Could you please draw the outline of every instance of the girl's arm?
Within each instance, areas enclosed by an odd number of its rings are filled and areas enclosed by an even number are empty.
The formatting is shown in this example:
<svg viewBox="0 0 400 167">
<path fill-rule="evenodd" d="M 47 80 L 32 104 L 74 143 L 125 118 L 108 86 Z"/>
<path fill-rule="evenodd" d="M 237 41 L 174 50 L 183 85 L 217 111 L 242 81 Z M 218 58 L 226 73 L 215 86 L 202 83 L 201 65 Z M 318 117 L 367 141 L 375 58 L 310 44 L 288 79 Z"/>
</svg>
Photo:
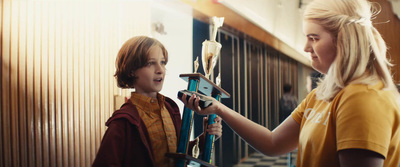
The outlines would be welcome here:
<svg viewBox="0 0 400 167">
<path fill-rule="evenodd" d="M 298 143 L 300 125 L 291 117 L 287 119 L 279 126 L 273 131 L 270 130 L 244 117 L 243 116 L 227 107 L 218 101 L 213 99 L 212 105 L 202 110 L 199 106 L 199 98 L 193 96 L 186 102 L 186 95 L 183 95 L 181 100 L 185 103 L 186 107 L 190 108 L 196 112 L 196 113 L 206 115 L 215 113 L 219 116 L 240 136 L 249 144 L 256 149 L 264 154 L 271 156 L 280 155 L 289 152 L 293 150 L 297 147 Z"/>
</svg>

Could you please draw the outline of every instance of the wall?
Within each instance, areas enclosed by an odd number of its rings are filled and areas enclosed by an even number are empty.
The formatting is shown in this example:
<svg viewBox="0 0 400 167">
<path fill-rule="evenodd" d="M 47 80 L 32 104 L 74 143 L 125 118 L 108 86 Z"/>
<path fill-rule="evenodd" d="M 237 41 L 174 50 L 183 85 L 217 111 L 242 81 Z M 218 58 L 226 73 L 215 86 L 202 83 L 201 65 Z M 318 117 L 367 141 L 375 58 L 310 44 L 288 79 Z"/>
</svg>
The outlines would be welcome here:
<svg viewBox="0 0 400 167">
<path fill-rule="evenodd" d="M 186 88 L 186 83 L 180 83 L 179 72 L 191 72 L 191 44 L 192 38 L 191 29 L 192 21 L 190 13 L 181 13 L 177 10 L 165 9 L 163 4 L 154 4 L 149 1 L 76 1 L 72 0 L 56 1 L 2 0 L 0 8 L 1 36 L 0 51 L 1 55 L 0 64 L 0 95 L 0 166 L 90 166 L 95 156 L 106 128 L 104 124 L 118 106 L 114 105 L 114 97 L 120 96 L 125 97 L 129 96 L 131 90 L 124 90 L 117 88 L 113 75 L 115 70 L 115 57 L 123 42 L 135 35 L 147 35 L 156 37 L 165 44 L 170 54 L 170 61 L 167 67 L 167 77 L 163 91 L 167 96 L 176 97 L 177 90 Z M 158 34 L 152 31 L 152 21 L 164 22 L 166 35 Z"/>
<path fill-rule="evenodd" d="M 307 54 L 303 51 L 303 47 L 305 43 L 305 39 L 302 30 L 302 19 L 301 15 L 305 5 L 300 5 L 299 1 L 287 0 L 275 0 L 271 1 L 259 0 L 250 0 L 245 3 L 241 0 L 231 0 L 227 1 L 221 1 L 221 5 L 222 4 L 245 18 L 250 22 L 256 25 L 265 31 L 269 33 L 294 49 L 301 55 L 308 60 Z M 311 0 L 301 0 L 302 3 L 305 4 Z"/>
<path fill-rule="evenodd" d="M 235 15 L 234 23 L 230 25 L 237 29 L 245 32 L 249 35 L 257 39 L 266 43 L 302 63 L 308 65 L 305 61 L 301 61 L 302 57 L 308 60 L 307 54 L 303 50 L 305 39 L 302 30 L 302 16 L 304 8 L 313 0 L 303 0 L 299 1 L 285 0 L 272 1 L 256 0 L 247 1 L 244 3 L 240 0 L 231 0 L 227 1 L 220 1 L 220 3 L 206 3 L 209 1 L 186 2 L 195 6 L 196 9 L 208 15 L 229 16 Z M 395 55 L 400 55 L 400 49 L 399 45 L 400 39 L 400 23 L 399 16 L 394 13 L 400 10 L 400 0 L 369 0 L 374 3 L 382 10 L 376 18 L 372 20 L 375 26 L 384 38 L 388 46 L 388 56 L 393 64 L 395 65 L 392 69 L 395 82 L 400 84 L 400 65 L 400 59 Z M 285 44 L 275 45 L 281 41 Z M 288 45 L 291 49 L 282 46 Z M 255 31 L 258 27 L 261 31 Z M 263 35 L 265 34 L 272 34 L 270 35 Z"/>
<path fill-rule="evenodd" d="M 375 2 L 380 5 L 381 11 L 379 15 L 373 20 L 373 24 L 381 34 L 386 43 L 388 47 L 388 54 L 387 52 L 388 57 L 394 65 L 394 67 L 392 67 L 392 73 L 396 84 L 400 83 L 400 56 L 399 58 L 400 52 L 400 19 L 394 13 L 392 8 L 392 4 L 389 1 L 385 0 L 372 0 L 370 1 Z"/>
<path fill-rule="evenodd" d="M 153 31 L 152 33 L 153 37 L 163 43 L 168 51 L 169 56 L 169 60 L 166 67 L 166 77 L 164 82 L 164 86 L 160 93 L 173 99 L 178 105 L 181 111 L 183 111 L 183 104 L 177 97 L 177 92 L 183 89 L 187 89 L 188 83 L 179 77 L 179 74 L 192 73 L 193 62 L 192 55 L 192 47 L 193 35 L 192 30 L 193 24 L 192 11 L 190 6 L 180 3 L 155 3 L 152 5 L 151 22 L 153 23 L 162 22 L 164 26 L 166 34 L 162 35 Z"/>
<path fill-rule="evenodd" d="M 283 41 L 272 34 L 253 22 L 253 20 L 249 20 L 246 16 L 244 16 L 225 6 L 217 1 L 211 0 L 194 1 L 188 0 L 180 0 L 192 6 L 194 10 L 193 17 L 203 21 L 205 17 L 209 17 L 216 16 L 225 18 L 224 22 L 224 26 L 229 26 L 242 33 L 252 37 L 257 40 L 258 40 L 287 55 L 297 61 L 307 66 L 310 66 L 310 60 L 311 59 L 307 58 L 293 47 Z M 243 7 L 249 4 L 247 3 L 243 3 Z M 260 0 L 256 2 L 261 2 Z M 196 13 L 201 13 L 199 15 Z"/>
</svg>

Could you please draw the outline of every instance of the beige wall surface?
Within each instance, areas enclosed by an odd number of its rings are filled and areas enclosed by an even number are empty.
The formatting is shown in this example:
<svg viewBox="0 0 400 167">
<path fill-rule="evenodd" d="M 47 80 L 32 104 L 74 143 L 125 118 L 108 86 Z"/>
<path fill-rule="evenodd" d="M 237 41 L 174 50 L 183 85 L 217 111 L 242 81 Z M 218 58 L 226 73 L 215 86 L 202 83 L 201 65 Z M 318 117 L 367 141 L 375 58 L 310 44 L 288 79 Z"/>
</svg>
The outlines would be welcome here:
<svg viewBox="0 0 400 167">
<path fill-rule="evenodd" d="M 5 0 L 1 2 L 1 63 L 0 130 L 0 166 L 89 166 L 95 155 L 105 129 L 104 124 L 114 110 L 114 95 L 121 94 L 117 88 L 113 77 L 115 57 L 123 41 L 135 34 L 148 34 L 150 30 L 149 18 L 144 17 L 150 6 L 144 3 L 140 4 L 127 2 L 121 3 L 115 3 L 104 1 L 97 3 L 90 1 L 47 1 Z M 125 6 L 134 6 L 142 10 L 132 10 Z M 141 14 L 143 17 L 128 17 Z M 128 94 L 123 90 L 122 95 Z"/>
<path fill-rule="evenodd" d="M 192 14 L 191 7 L 180 2 L 167 4 L 150 1 L 142 1 L 108 0 L 100 1 L 84 0 L 80 1 L 72 0 L 53 1 L 43 0 L 1 0 L 0 5 L 0 18 L 1 26 L 0 55 L 0 166 L 89 166 L 94 159 L 102 137 L 106 129 L 105 123 L 114 111 L 130 95 L 131 89 L 122 89 L 118 88 L 114 77 L 116 56 L 122 44 L 128 39 L 137 35 L 146 35 L 157 39 L 162 42 L 169 52 L 169 60 L 163 89 L 161 93 L 178 101 L 176 95 L 178 90 L 187 88 L 187 83 L 179 77 L 179 73 L 189 73 L 192 69 Z M 165 32 L 159 32 L 155 30 L 154 23 L 163 24 Z M 179 107 L 183 108 L 183 103 L 178 103 Z"/>
</svg>

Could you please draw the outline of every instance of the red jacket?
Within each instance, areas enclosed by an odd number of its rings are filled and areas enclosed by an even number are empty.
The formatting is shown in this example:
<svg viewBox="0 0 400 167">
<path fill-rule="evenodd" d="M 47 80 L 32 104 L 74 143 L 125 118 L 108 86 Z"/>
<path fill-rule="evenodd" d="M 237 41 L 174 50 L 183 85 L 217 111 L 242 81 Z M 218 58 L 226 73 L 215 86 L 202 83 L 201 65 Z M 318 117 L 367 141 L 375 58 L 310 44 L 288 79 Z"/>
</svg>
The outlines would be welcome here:
<svg viewBox="0 0 400 167">
<path fill-rule="evenodd" d="M 122 105 L 120 109 L 114 112 L 111 118 L 106 122 L 107 130 L 104 135 L 96 157 L 92 165 L 93 166 L 141 166 L 145 167 L 154 166 L 154 159 L 149 135 L 146 126 L 140 117 L 136 108 L 130 101 L 129 101 Z M 177 133 L 177 138 L 178 140 L 182 122 L 178 106 L 174 101 L 167 97 L 165 97 L 165 107 L 169 112 Z M 204 145 L 204 141 L 201 136 L 200 145 Z M 189 147 L 190 149 L 195 142 L 191 142 Z"/>
</svg>

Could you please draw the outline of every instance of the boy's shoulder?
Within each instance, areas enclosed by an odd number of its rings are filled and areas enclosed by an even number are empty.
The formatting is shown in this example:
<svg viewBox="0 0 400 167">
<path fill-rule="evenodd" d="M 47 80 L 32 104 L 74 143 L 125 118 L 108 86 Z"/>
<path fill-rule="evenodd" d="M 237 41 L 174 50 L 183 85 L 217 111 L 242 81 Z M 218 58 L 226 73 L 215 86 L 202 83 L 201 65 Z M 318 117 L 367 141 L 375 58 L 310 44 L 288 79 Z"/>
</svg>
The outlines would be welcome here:
<svg viewBox="0 0 400 167">
<path fill-rule="evenodd" d="M 128 101 L 122 105 L 120 109 L 116 110 L 112 115 L 107 121 L 106 124 L 107 126 L 113 121 L 122 119 L 127 121 L 134 125 L 139 126 L 140 122 L 140 117 L 138 111 L 136 107 L 132 102 Z M 175 102 L 175 101 L 168 97 L 164 96 L 165 100 L 164 104 L 168 111 L 172 114 L 180 114 L 178 105 Z"/>
<path fill-rule="evenodd" d="M 135 125 L 139 125 L 140 119 L 138 112 L 135 106 L 129 100 L 122 105 L 120 109 L 116 110 L 108 120 L 107 119 L 106 125 L 108 126 L 112 121 L 122 119 L 129 121 L 131 124 Z"/>
</svg>

